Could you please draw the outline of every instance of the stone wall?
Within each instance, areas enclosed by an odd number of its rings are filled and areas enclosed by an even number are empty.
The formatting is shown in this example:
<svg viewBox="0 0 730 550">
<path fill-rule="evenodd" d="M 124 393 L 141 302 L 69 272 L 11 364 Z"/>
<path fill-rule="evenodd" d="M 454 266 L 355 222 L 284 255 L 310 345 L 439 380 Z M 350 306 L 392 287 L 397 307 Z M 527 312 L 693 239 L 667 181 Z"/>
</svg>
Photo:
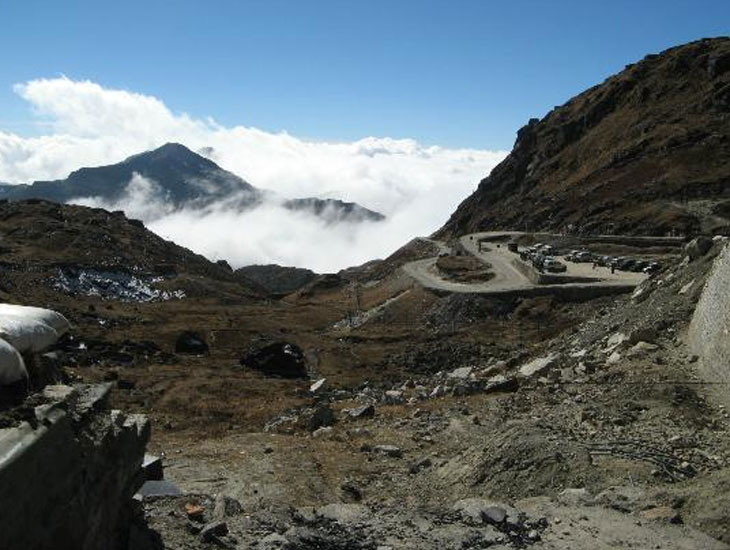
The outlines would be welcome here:
<svg viewBox="0 0 730 550">
<path fill-rule="evenodd" d="M 725 405 L 730 405 L 730 245 L 726 245 L 716 258 L 694 312 L 689 331 L 689 344 L 694 353 L 699 356 L 698 369 L 700 376 L 707 382 L 719 383 L 715 394 Z"/>
<path fill-rule="evenodd" d="M 109 385 L 79 385 L 73 386 L 47 386 L 35 410 L 35 416 L 17 426 L 0 430 L 0 549 L 56 549 L 93 550 L 126 548 L 128 526 L 132 511 L 132 497 L 142 482 L 141 466 L 150 431 L 147 419 L 141 415 L 126 415 L 108 408 Z"/>
</svg>

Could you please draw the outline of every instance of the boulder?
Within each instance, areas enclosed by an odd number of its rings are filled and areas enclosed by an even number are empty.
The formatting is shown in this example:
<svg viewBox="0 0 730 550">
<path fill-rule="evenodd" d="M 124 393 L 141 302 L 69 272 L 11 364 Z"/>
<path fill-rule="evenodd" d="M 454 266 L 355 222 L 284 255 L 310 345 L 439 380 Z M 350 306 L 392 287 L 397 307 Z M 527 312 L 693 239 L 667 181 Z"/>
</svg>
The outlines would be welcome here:
<svg viewBox="0 0 730 550">
<path fill-rule="evenodd" d="M 222 493 L 220 493 L 216 496 L 213 513 L 213 517 L 217 520 L 221 521 L 226 517 L 234 516 L 242 514 L 244 510 L 240 502 L 232 497 L 227 496 Z"/>
<path fill-rule="evenodd" d="M 697 259 L 705 255 L 710 249 L 713 243 L 712 239 L 704 236 L 699 236 L 688 243 L 685 247 L 685 251 L 690 259 L 693 260 Z"/>
<path fill-rule="evenodd" d="M 513 516 L 517 515 L 516 510 L 506 506 L 486 500 L 477 498 L 467 498 L 456 502 L 453 506 L 453 510 L 459 514 L 464 522 L 472 525 L 495 524 L 501 524 L 507 519 L 508 515 Z"/>
<path fill-rule="evenodd" d="M 519 375 L 522 377 L 530 377 L 535 375 L 544 373 L 548 369 L 554 365 L 558 355 L 550 354 L 549 355 L 535 359 L 523 365 L 519 369 Z"/>
<path fill-rule="evenodd" d="M 648 342 L 640 341 L 627 351 L 627 356 L 631 358 L 638 358 L 643 357 L 650 353 L 659 349 L 659 346 Z"/>
<path fill-rule="evenodd" d="M 308 409 L 301 414 L 297 422 L 300 428 L 304 428 L 311 432 L 313 432 L 319 428 L 323 427 L 332 426 L 335 422 L 335 417 L 331 408 L 325 404 L 321 404 L 311 409 Z"/>
<path fill-rule="evenodd" d="M 304 354 L 300 348 L 294 344 L 283 342 L 276 342 L 267 345 L 252 352 L 247 355 L 240 360 L 240 365 L 259 371 L 268 376 L 273 376 L 290 379 L 299 378 L 307 378 L 308 376 Z"/>
<path fill-rule="evenodd" d="M 402 457 L 403 453 L 402 449 L 394 445 L 377 445 L 373 447 L 373 451 L 377 453 L 383 454 L 390 457 L 398 458 Z"/>
<path fill-rule="evenodd" d="M 326 378 L 321 378 L 315 382 L 310 386 L 309 391 L 312 393 L 317 393 L 321 391 L 323 389 L 326 382 Z"/>
<path fill-rule="evenodd" d="M 200 532 L 200 537 L 203 542 L 208 542 L 213 541 L 216 537 L 224 536 L 228 534 L 228 528 L 226 522 L 222 521 L 218 521 L 207 524 Z"/>
<path fill-rule="evenodd" d="M 331 426 L 324 426 L 319 428 L 318 428 L 312 432 L 312 437 L 322 439 L 332 439 L 334 432 L 334 428 Z"/>
<path fill-rule="evenodd" d="M 678 292 L 679 295 L 684 295 L 688 293 L 692 288 L 694 286 L 695 280 L 696 279 L 692 279 L 692 280 L 680 288 Z"/>
<path fill-rule="evenodd" d="M 639 342 L 648 342 L 652 343 L 656 340 L 657 336 L 656 332 L 653 328 L 647 327 L 643 327 L 641 328 L 637 328 L 632 331 L 629 336 L 628 341 L 631 344 L 635 344 Z"/>
<path fill-rule="evenodd" d="M 462 367 L 455 369 L 448 374 L 448 378 L 456 379 L 465 380 L 469 378 L 472 373 L 473 369 L 474 368 L 466 366 L 468 367 Z"/>
<path fill-rule="evenodd" d="M 375 414 L 375 407 L 371 404 L 367 405 L 364 405 L 360 407 L 350 410 L 349 414 L 351 418 L 372 418 Z"/>
<path fill-rule="evenodd" d="M 183 331 L 178 337 L 176 341 L 175 350 L 176 353 L 182 353 L 199 355 L 203 355 L 209 352 L 208 346 L 203 337 L 198 333 L 191 331 Z"/>
<path fill-rule="evenodd" d="M 390 405 L 394 405 L 403 403 L 405 401 L 404 396 L 402 391 L 394 390 L 389 390 L 384 393 L 383 399 L 383 403 Z"/>
<path fill-rule="evenodd" d="M 513 377 L 508 377 L 502 374 L 495 375 L 487 380 L 484 386 L 484 392 L 512 392 L 517 390 L 519 386 L 519 383 L 517 379 Z"/>
</svg>

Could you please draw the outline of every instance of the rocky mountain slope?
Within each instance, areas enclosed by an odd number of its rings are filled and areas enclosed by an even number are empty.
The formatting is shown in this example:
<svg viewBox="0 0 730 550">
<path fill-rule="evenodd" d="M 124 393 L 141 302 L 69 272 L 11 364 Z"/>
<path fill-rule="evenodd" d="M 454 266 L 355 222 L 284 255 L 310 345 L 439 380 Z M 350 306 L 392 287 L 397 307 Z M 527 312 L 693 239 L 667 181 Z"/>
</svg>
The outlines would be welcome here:
<svg viewBox="0 0 730 550">
<path fill-rule="evenodd" d="M 45 303 L 57 302 L 63 294 L 78 298 L 86 296 L 131 302 L 174 298 L 191 293 L 218 297 L 234 294 L 242 299 L 257 300 L 268 294 L 266 290 L 243 276 L 234 276 L 230 269 L 212 262 L 147 230 L 140 221 L 127 219 L 122 213 L 71 205 L 62 205 L 36 199 L 12 202 L 0 200 L 0 270 L 3 275 L 0 284 L 0 299 L 33 300 Z"/>
<path fill-rule="evenodd" d="M 151 198 L 165 205 L 165 211 L 182 209 L 198 209 L 216 205 L 239 210 L 255 207 L 268 198 L 280 203 L 289 210 L 306 212 L 321 217 L 329 222 L 344 221 L 357 222 L 383 220 L 383 215 L 356 204 L 333 199 L 307 198 L 286 200 L 277 198 L 270 192 L 256 188 L 238 176 L 221 168 L 214 162 L 177 143 L 168 143 L 154 150 L 134 155 L 117 164 L 76 170 L 63 180 L 43 181 L 20 185 L 0 184 L 0 199 L 17 200 L 33 198 L 65 203 L 91 198 L 104 204 L 115 204 L 130 193 L 130 183 L 136 175 L 145 178 L 152 187 L 143 189 Z"/>
<path fill-rule="evenodd" d="M 442 237 L 489 229 L 558 230 L 592 233 L 668 234 L 730 233 L 730 37 L 696 41 L 645 58 L 551 111 L 542 120 L 532 119 L 519 131 L 512 153 L 480 183 L 477 190 L 461 204 L 438 234 Z"/>
<path fill-rule="evenodd" d="M 251 265 L 240 268 L 235 271 L 236 276 L 241 276 L 246 280 L 253 281 L 265 288 L 272 294 L 282 294 L 286 295 L 295 291 L 314 280 L 318 275 L 312 271 L 304 268 L 289 267 L 285 267 L 274 264 L 266 265 Z"/>
</svg>

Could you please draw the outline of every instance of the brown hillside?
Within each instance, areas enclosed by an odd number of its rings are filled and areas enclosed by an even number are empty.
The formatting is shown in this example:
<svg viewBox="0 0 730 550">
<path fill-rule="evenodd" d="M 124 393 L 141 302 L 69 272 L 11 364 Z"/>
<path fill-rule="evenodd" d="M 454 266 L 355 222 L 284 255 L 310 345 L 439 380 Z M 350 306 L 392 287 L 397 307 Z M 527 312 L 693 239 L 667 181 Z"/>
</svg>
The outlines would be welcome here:
<svg viewBox="0 0 730 550">
<path fill-rule="evenodd" d="M 730 232 L 730 45 L 730 37 L 696 41 L 646 58 L 549 112 L 542 120 L 533 119 L 519 131 L 512 153 L 481 182 L 477 190 L 461 204 L 438 234 L 443 237 L 490 229 L 546 229 L 589 233 L 678 234 Z"/>
</svg>

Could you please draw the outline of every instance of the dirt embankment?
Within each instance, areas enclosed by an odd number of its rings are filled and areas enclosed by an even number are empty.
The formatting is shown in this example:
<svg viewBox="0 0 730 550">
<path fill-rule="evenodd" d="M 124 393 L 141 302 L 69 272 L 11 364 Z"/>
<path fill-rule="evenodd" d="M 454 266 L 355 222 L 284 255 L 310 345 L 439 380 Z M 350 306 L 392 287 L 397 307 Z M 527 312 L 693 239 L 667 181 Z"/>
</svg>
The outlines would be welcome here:
<svg viewBox="0 0 730 550">
<path fill-rule="evenodd" d="M 489 280 L 494 277 L 494 273 L 490 271 L 490 265 L 472 256 L 459 256 L 445 255 L 438 258 L 435 265 L 438 271 L 449 281 L 466 283 L 473 282 L 484 282 Z"/>
</svg>

